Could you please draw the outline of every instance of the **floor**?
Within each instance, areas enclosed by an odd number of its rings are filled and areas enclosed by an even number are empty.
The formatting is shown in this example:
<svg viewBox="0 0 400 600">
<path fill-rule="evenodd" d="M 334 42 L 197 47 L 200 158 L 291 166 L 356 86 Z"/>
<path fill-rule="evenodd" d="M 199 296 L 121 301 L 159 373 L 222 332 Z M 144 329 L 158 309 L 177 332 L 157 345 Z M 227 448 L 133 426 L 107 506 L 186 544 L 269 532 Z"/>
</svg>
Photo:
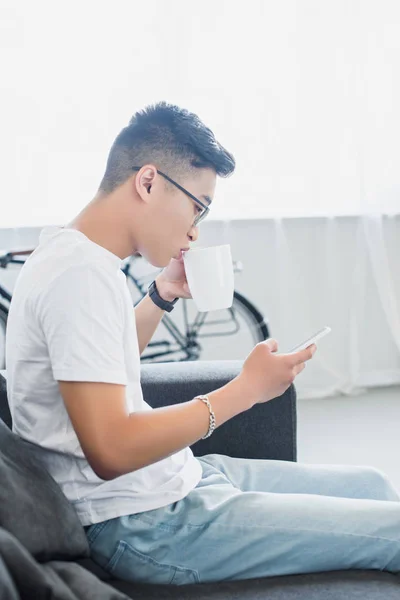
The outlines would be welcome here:
<svg viewBox="0 0 400 600">
<path fill-rule="evenodd" d="M 342 396 L 318 400 L 298 400 L 298 462 L 314 463 L 370 465 L 385 471 L 400 494 L 400 387 L 373 388 L 364 395 L 353 397 Z"/>
</svg>

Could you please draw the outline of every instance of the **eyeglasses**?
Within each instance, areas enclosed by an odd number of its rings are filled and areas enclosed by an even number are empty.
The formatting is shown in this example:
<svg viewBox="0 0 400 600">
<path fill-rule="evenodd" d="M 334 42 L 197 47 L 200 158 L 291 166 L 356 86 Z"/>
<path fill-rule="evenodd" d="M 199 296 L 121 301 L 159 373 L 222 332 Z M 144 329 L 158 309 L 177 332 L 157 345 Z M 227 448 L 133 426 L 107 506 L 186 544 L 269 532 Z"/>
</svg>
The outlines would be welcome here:
<svg viewBox="0 0 400 600">
<path fill-rule="evenodd" d="M 168 181 L 184 193 L 202 209 L 196 216 L 194 220 L 194 226 L 198 226 L 199 223 L 204 220 L 209 212 L 209 207 L 204 204 L 197 198 L 183 187 L 167 175 L 161 171 L 157 169 L 157 172 Z M 138 171 L 143 167 L 132 167 L 132 170 Z"/>
</svg>

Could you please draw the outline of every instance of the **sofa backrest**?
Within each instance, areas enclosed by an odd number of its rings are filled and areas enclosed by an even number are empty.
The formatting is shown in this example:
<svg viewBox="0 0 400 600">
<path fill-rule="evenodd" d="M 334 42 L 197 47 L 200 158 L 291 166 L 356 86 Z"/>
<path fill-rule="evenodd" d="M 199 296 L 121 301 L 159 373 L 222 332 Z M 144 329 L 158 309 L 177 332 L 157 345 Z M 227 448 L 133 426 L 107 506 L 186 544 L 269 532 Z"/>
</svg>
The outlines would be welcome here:
<svg viewBox="0 0 400 600">
<path fill-rule="evenodd" d="M 32 555 L 40 561 L 59 559 L 72 559 L 90 555 L 86 536 L 73 506 L 69 502 L 56 482 L 49 474 L 35 454 L 35 447 L 30 443 L 22 439 L 10 430 L 11 418 L 8 406 L 5 379 L 0 374 L 0 526 L 13 534 Z"/>
</svg>

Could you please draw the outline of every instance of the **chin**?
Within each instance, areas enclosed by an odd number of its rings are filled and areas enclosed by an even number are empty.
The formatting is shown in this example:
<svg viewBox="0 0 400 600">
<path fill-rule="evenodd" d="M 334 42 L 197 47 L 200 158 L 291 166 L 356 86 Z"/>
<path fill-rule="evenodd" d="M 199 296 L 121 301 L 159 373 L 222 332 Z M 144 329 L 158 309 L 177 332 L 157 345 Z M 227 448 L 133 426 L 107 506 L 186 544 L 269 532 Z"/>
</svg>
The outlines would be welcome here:
<svg viewBox="0 0 400 600">
<path fill-rule="evenodd" d="M 151 260 L 153 261 L 148 261 L 151 265 L 157 268 L 163 268 L 167 266 L 168 264 L 168 262 L 157 261 Z"/>
<path fill-rule="evenodd" d="M 162 268 L 166 267 L 169 263 L 172 257 L 156 253 L 146 253 L 144 252 L 140 254 L 153 266 L 157 268 Z"/>
</svg>

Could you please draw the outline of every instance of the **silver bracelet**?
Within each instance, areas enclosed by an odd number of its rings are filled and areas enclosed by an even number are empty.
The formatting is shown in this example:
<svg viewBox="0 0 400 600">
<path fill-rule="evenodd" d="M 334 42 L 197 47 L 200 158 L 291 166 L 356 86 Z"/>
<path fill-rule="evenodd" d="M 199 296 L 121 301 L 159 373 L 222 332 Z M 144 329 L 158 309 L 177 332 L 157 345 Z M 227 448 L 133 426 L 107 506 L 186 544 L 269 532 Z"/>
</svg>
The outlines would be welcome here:
<svg viewBox="0 0 400 600">
<path fill-rule="evenodd" d="M 212 408 L 211 404 L 207 395 L 200 395 L 195 398 L 200 400 L 207 405 L 209 412 L 209 428 L 207 434 L 203 437 L 200 439 L 205 439 L 211 436 L 216 427 L 216 422 L 215 415 Z"/>
</svg>

